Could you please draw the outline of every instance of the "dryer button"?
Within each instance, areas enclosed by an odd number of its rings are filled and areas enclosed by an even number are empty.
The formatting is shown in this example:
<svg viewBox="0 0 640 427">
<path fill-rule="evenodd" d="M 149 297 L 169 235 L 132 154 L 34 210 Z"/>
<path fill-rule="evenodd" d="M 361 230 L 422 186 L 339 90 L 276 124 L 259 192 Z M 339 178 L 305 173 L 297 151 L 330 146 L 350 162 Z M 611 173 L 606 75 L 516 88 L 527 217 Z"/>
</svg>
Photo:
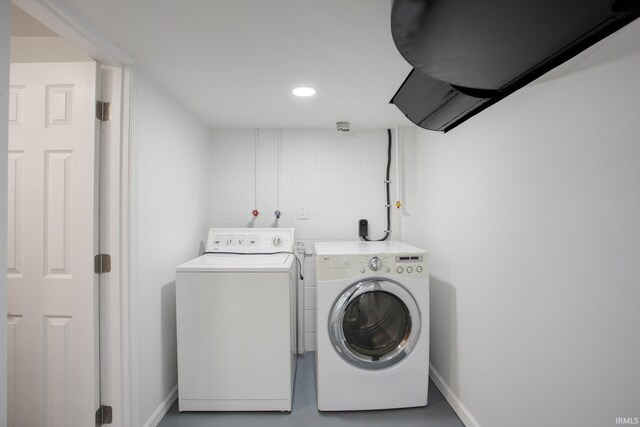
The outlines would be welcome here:
<svg viewBox="0 0 640 427">
<path fill-rule="evenodd" d="M 412 273 L 413 272 L 413 268 L 411 267 L 407 267 L 407 271 L 408 273 Z"/>
<path fill-rule="evenodd" d="M 403 272 L 403 268 L 401 267 L 399 267 L 396 269 L 397 273 L 401 273 Z"/>
<path fill-rule="evenodd" d="M 360 269 L 361 274 L 362 273 L 365 273 L 366 269 L 364 267 Z"/>
<path fill-rule="evenodd" d="M 424 270 L 423 269 L 421 266 L 417 266 L 419 267 L 416 267 L 416 271 L 419 273 L 420 273 Z"/>
<path fill-rule="evenodd" d="M 385 269 L 386 273 L 390 273 L 391 269 L 388 267 Z"/>
</svg>

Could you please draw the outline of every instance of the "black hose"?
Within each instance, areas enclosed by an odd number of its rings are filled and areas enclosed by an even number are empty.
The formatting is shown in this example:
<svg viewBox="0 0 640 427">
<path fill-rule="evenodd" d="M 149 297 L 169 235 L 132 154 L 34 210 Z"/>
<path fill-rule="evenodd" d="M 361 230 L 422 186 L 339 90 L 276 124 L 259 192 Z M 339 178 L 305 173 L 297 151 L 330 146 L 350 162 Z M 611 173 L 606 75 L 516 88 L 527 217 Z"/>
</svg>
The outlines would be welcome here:
<svg viewBox="0 0 640 427">
<path fill-rule="evenodd" d="M 390 235 L 391 229 L 391 223 L 390 214 L 391 210 L 390 197 L 390 176 L 391 154 L 392 142 L 391 129 L 387 129 L 388 137 L 387 163 L 386 170 L 386 177 L 385 181 L 386 189 L 386 204 L 387 226 L 385 231 L 385 235 L 380 239 L 376 240 L 371 240 L 366 236 L 362 236 L 363 240 L 368 241 L 384 241 L 388 239 Z"/>
</svg>

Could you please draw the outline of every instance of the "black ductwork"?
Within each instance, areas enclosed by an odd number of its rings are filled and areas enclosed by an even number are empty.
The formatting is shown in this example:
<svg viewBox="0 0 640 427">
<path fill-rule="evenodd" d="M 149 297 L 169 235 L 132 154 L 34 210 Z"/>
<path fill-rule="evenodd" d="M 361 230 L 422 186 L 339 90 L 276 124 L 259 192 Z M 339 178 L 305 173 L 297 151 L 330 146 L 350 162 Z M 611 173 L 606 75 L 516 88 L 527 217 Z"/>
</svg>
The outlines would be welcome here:
<svg viewBox="0 0 640 427">
<path fill-rule="evenodd" d="M 391 100 L 411 121 L 422 128 L 446 132 L 539 77 L 640 16 L 640 0 L 474 0 L 394 0 L 391 17 L 392 36 L 399 51 L 414 68 Z"/>
</svg>

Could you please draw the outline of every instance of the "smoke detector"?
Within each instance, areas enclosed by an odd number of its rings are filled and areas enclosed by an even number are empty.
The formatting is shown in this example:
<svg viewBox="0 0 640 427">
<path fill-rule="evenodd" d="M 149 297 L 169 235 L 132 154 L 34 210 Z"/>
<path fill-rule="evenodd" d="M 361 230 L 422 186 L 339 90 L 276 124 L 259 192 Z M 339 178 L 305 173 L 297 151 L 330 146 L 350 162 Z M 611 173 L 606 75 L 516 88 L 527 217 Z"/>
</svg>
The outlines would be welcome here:
<svg viewBox="0 0 640 427">
<path fill-rule="evenodd" d="M 338 132 L 349 132 L 350 130 L 350 126 L 349 122 L 344 121 L 340 121 L 336 123 L 336 128 Z"/>
</svg>

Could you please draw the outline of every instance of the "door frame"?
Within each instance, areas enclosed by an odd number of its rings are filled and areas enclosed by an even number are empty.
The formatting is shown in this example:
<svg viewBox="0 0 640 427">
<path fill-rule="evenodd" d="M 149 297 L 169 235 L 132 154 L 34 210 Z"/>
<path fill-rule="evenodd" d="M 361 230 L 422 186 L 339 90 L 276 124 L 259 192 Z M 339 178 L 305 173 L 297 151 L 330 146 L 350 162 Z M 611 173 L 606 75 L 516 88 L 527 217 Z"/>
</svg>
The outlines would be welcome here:
<svg viewBox="0 0 640 427">
<path fill-rule="evenodd" d="M 13 0 L 15 4 L 94 59 L 103 70 L 107 67 L 113 82 L 100 90 L 112 103 L 113 116 L 107 131 L 101 126 L 100 148 L 107 145 L 110 149 L 100 159 L 100 175 L 109 177 L 109 191 L 103 192 L 102 181 L 100 191 L 100 249 L 109 251 L 112 258 L 112 272 L 100 279 L 99 292 L 107 298 L 100 298 L 100 360 L 101 394 L 106 399 L 102 403 L 113 407 L 115 426 L 129 427 L 139 425 L 139 400 L 131 398 L 138 396 L 139 382 L 135 328 L 135 314 L 132 309 L 135 295 L 130 290 L 134 269 L 133 257 L 135 253 L 135 222 L 136 142 L 136 122 L 138 103 L 133 60 L 92 25 L 73 10 L 53 0 Z M 9 114 L 4 105 L 0 109 L 3 115 L 0 139 L 0 169 L 6 170 L 8 138 L 5 116 Z M 0 397 L 6 397 L 6 354 L 2 354 L 0 377 L 2 383 Z M 0 47 L 0 68 L 8 70 L 9 56 Z M 0 190 L 1 206 L 5 211 L 7 194 L 5 188 Z M 6 281 L 0 286 L 1 300 L 6 300 Z M 2 247 L 6 247 L 5 226 L 0 233 Z M 0 268 L 6 263 L 6 251 L 1 251 Z M 8 74 L 7 81 L 1 81 L 3 93 L 8 91 Z M 10 0 L 0 0 L 5 3 L 0 8 L 9 9 Z M 6 309 L 3 303 L 0 315 L 6 316 Z M 6 335 L 2 333 L 0 338 L 6 346 Z M 6 399 L 2 398 L 0 409 L 4 407 Z M 3 212 L 2 224 L 6 223 L 6 216 Z M 0 419 L 0 427 L 7 421 Z"/>
<path fill-rule="evenodd" d="M 8 171 L 8 130 L 9 108 L 8 96 L 9 90 L 10 48 L 10 4 L 9 0 L 0 0 L 0 173 L 7 175 Z M 8 201 L 7 197 L 8 191 L 7 185 L 0 185 L 0 317 L 5 323 L 7 318 L 6 302 L 7 278 L 7 207 Z M 0 334 L 0 380 L 0 414 L 4 414 L 0 419 L 0 426 L 5 427 L 7 423 L 7 374 L 6 327 L 0 327 Z"/>
</svg>

